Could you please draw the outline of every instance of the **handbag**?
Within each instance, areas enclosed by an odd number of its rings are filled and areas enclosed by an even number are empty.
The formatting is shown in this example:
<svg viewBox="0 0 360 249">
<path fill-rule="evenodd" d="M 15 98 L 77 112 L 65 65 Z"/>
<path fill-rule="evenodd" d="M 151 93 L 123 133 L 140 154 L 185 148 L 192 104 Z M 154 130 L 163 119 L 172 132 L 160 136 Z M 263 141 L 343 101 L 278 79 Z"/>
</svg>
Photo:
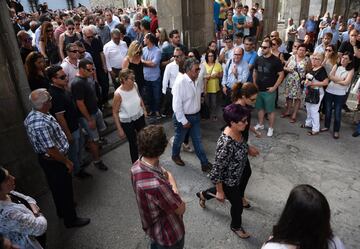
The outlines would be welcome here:
<svg viewBox="0 0 360 249">
<path fill-rule="evenodd" d="M 305 98 L 305 102 L 313 104 L 318 104 L 320 100 L 320 91 L 319 89 L 315 89 L 310 87 L 307 87 L 305 93 L 306 94 Z"/>
</svg>

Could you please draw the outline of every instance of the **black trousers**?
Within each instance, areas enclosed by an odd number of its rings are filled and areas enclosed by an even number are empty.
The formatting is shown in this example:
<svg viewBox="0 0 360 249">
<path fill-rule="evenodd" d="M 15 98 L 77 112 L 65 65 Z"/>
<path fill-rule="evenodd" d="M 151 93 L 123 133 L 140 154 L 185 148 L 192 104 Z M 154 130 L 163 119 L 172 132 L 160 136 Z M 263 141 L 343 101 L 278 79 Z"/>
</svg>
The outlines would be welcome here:
<svg viewBox="0 0 360 249">
<path fill-rule="evenodd" d="M 161 107 L 161 113 L 167 115 L 172 115 L 173 112 L 172 107 L 172 97 L 173 97 L 171 93 L 171 88 L 167 88 L 166 93 L 167 94 L 163 95 Z"/>
<path fill-rule="evenodd" d="M 55 203 L 57 213 L 59 217 L 64 218 L 64 224 L 70 224 L 75 220 L 77 216 L 74 205 L 73 192 L 72 177 L 67 168 L 63 163 L 56 161 L 52 159 L 47 159 L 43 156 L 39 154 L 39 162 L 44 172 Z"/>
<path fill-rule="evenodd" d="M 112 68 L 112 71 L 115 75 L 115 77 L 111 74 L 110 73 L 112 81 L 115 89 L 116 90 L 120 85 L 118 77 L 121 70 L 122 69 Z"/>
<path fill-rule="evenodd" d="M 241 228 L 243 207 L 242 200 L 243 194 L 241 185 L 231 187 L 227 186 L 223 183 L 223 189 L 225 196 L 229 201 L 231 204 L 230 215 L 231 213 L 231 228 L 235 229 L 236 230 Z M 203 195 L 206 200 L 209 200 L 215 197 L 211 196 L 216 194 L 216 187 L 212 187 L 202 192 Z M 212 194 L 212 195 L 208 195 L 210 194 L 208 193 Z"/>
<path fill-rule="evenodd" d="M 108 75 L 102 68 L 98 68 L 97 66 L 96 71 L 98 82 L 101 88 L 101 98 L 100 102 L 101 104 L 105 104 L 108 100 L 109 84 L 109 80 Z"/>
<path fill-rule="evenodd" d="M 252 171 L 250 165 L 249 159 L 248 158 L 243 172 L 243 173 L 241 177 L 240 183 L 240 187 L 242 195 L 243 196 L 244 196 L 245 190 L 247 186 L 249 179 L 252 173 Z"/>
<path fill-rule="evenodd" d="M 137 134 L 141 129 L 145 127 L 145 120 L 144 116 L 141 116 L 141 117 L 134 121 L 127 123 L 125 123 L 121 122 L 121 125 L 128 140 L 129 144 L 130 153 L 132 162 L 133 163 L 138 160 L 139 156 L 138 154 L 137 141 Z"/>
</svg>

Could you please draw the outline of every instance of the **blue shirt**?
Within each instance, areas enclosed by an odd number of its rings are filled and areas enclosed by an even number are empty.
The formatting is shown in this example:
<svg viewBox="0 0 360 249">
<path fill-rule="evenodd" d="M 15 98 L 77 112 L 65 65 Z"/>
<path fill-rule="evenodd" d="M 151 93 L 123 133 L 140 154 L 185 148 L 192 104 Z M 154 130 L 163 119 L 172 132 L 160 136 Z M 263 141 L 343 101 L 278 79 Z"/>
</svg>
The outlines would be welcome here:
<svg viewBox="0 0 360 249">
<path fill-rule="evenodd" d="M 311 20 L 307 20 L 305 24 L 305 26 L 307 33 L 314 32 L 315 32 L 316 26 L 316 25 L 315 21 Z"/>
<path fill-rule="evenodd" d="M 235 32 L 239 31 L 244 32 L 244 28 L 238 29 L 237 24 L 244 24 L 246 21 L 246 16 L 242 15 L 242 14 L 238 16 L 237 14 L 234 14 L 232 18 Z"/>
<path fill-rule="evenodd" d="M 144 79 L 147 81 L 155 81 L 159 79 L 160 75 L 160 68 L 161 54 L 161 50 L 156 46 L 151 47 L 153 48 L 148 48 L 147 46 L 143 48 L 142 53 L 143 51 L 142 59 L 146 61 L 151 61 L 157 66 L 153 67 L 148 67 L 144 65 L 143 71 L 144 75 Z"/>
<path fill-rule="evenodd" d="M 235 83 L 237 82 L 246 83 L 249 76 L 249 70 L 248 63 L 243 59 L 236 65 L 237 69 L 237 75 L 232 74 L 232 68 L 234 67 L 233 58 L 226 63 L 222 81 L 222 85 L 228 87 L 228 88 L 232 88 Z"/>
<path fill-rule="evenodd" d="M 333 45 L 337 45 L 337 41 L 338 42 L 340 38 L 339 31 L 335 29 L 331 29 L 331 27 L 328 27 L 323 30 L 323 34 L 322 36 L 323 38 L 324 34 L 328 33 L 332 33 L 333 37 L 332 38 L 331 44 Z"/>
<path fill-rule="evenodd" d="M 253 50 L 248 52 L 244 50 L 244 54 L 242 60 L 246 61 L 249 65 L 250 67 L 250 65 L 254 65 L 257 58 L 257 54 L 256 51 Z M 250 82 L 252 82 L 252 71 L 254 70 L 251 70 L 247 81 Z"/>
<path fill-rule="evenodd" d="M 126 29 L 126 34 L 131 40 L 131 41 L 135 40 L 135 39 L 137 35 L 135 31 L 134 30 L 132 25 L 128 25 Z"/>
</svg>

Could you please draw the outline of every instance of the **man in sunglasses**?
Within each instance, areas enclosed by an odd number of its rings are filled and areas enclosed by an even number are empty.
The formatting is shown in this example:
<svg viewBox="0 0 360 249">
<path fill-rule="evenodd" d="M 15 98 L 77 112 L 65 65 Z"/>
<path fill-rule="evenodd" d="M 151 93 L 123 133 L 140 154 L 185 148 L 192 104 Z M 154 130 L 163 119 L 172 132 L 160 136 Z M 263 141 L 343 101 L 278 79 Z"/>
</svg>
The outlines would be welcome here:
<svg viewBox="0 0 360 249">
<path fill-rule="evenodd" d="M 79 51 L 78 47 L 75 43 L 71 43 L 66 46 L 66 50 L 67 56 L 63 61 L 61 65 L 67 77 L 67 82 L 68 84 L 66 89 L 70 91 L 71 88 L 71 84 L 75 78 L 78 71 L 79 55 Z"/>
<path fill-rule="evenodd" d="M 49 91 L 52 97 L 52 106 L 50 112 L 56 119 L 60 125 L 66 136 L 69 144 L 69 150 L 68 152 L 69 158 L 73 163 L 74 166 L 73 175 L 79 178 L 87 178 L 92 176 L 88 173 L 84 171 L 86 170 L 80 168 L 81 160 L 81 133 L 79 125 L 79 117 L 77 109 L 76 111 L 76 106 L 73 100 L 70 92 L 65 89 L 68 87 L 68 80 L 67 76 L 65 72 L 61 66 L 51 66 L 46 69 L 46 74 L 51 83 Z"/>
</svg>

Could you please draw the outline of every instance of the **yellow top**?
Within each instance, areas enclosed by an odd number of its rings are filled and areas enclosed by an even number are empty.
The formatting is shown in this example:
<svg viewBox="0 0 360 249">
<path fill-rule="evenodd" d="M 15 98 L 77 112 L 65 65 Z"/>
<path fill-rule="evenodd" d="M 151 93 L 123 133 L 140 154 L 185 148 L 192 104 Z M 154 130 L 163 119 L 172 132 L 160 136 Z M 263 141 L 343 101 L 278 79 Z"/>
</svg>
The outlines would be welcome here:
<svg viewBox="0 0 360 249">
<path fill-rule="evenodd" d="M 220 82 L 219 78 L 213 78 L 207 81 L 207 93 L 217 93 L 220 89 Z M 206 74 L 210 74 L 211 73 L 213 75 L 223 71 L 221 64 L 217 62 L 212 66 L 209 66 L 205 61 L 204 66 L 205 64 Z"/>
</svg>

